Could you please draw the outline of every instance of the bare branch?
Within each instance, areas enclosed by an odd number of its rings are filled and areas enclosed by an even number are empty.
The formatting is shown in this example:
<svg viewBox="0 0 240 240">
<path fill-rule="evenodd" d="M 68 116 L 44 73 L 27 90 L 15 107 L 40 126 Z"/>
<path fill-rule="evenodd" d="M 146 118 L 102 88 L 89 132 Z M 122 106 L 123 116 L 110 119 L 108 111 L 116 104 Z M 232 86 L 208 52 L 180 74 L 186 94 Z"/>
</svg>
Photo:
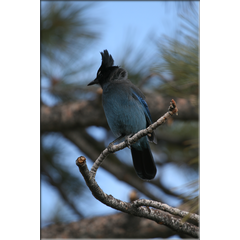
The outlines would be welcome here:
<svg viewBox="0 0 240 240">
<path fill-rule="evenodd" d="M 193 237 L 199 237 L 199 228 L 196 226 L 187 222 L 183 222 L 179 217 L 175 217 L 172 215 L 161 210 L 140 206 L 136 206 L 139 204 L 143 204 L 143 202 L 129 203 L 120 200 L 115 198 L 111 195 L 104 193 L 95 180 L 96 171 L 103 161 L 109 154 L 117 151 L 127 147 L 127 144 L 132 144 L 155 129 L 162 124 L 171 116 L 178 113 L 178 110 L 175 102 L 173 99 L 170 103 L 169 111 L 166 113 L 154 123 L 147 128 L 140 131 L 128 139 L 128 143 L 122 142 L 116 145 L 106 148 L 100 155 L 93 165 L 90 172 L 88 169 L 86 162 L 86 158 L 82 156 L 76 160 L 76 164 L 79 168 L 79 169 L 85 180 L 87 185 L 96 199 L 97 199 L 106 205 L 118 210 L 128 213 L 132 215 L 142 217 L 156 221 L 158 223 L 163 224 L 167 226 L 176 231 L 181 232 L 188 234 Z M 160 205 L 165 211 L 169 211 L 177 215 L 182 215 L 186 216 L 188 213 L 181 211 L 159 203 L 158 206 L 155 201 L 151 202 L 154 206 L 160 208 Z M 144 202 L 146 204 L 151 204 L 148 202 Z"/>
<path fill-rule="evenodd" d="M 119 180 L 123 181 L 132 186 L 140 192 L 146 196 L 153 200 L 159 201 L 163 201 L 161 198 L 157 197 L 157 194 L 154 194 L 136 174 L 133 168 L 128 166 L 122 162 L 112 153 L 106 160 L 102 162 L 101 166 Z M 72 142 L 86 155 L 93 160 L 98 158 L 99 151 L 98 153 L 95 149 L 103 149 L 104 145 L 100 143 L 86 133 L 85 131 L 81 130 L 77 132 L 73 130 L 68 130 L 70 131 L 63 132 L 63 135 Z M 154 182 L 149 182 L 156 185 L 154 180 Z"/>
<path fill-rule="evenodd" d="M 138 207 L 141 206 L 148 206 L 156 208 L 170 213 L 174 215 L 181 216 L 179 217 L 184 217 L 188 216 L 188 218 L 195 221 L 199 224 L 199 215 L 191 213 L 184 211 L 181 210 L 177 208 L 173 208 L 169 206 L 169 205 L 154 201 L 150 200 L 142 199 L 138 199 L 133 202 L 134 205 Z"/>
<path fill-rule="evenodd" d="M 132 186 L 142 193 L 146 196 L 153 200 L 163 202 L 163 199 L 160 198 L 146 187 L 144 183 L 135 173 L 134 169 L 121 161 L 113 154 L 110 154 L 101 165 L 101 166 L 119 180 L 123 181 Z M 103 143 L 98 141 L 87 133 L 84 129 L 79 129 L 79 131 L 71 130 L 66 131 L 62 132 L 64 136 L 74 144 L 85 154 L 93 161 L 98 158 L 98 150 L 101 151 L 105 146 Z M 154 185 L 161 189 L 165 194 L 173 196 L 181 199 L 186 200 L 186 197 L 183 196 L 172 191 L 163 185 L 160 178 L 156 178 L 149 183 Z"/>
<path fill-rule="evenodd" d="M 141 206 L 137 207 L 132 203 L 124 202 L 120 200 L 115 198 L 111 195 L 104 193 L 95 180 L 92 174 L 89 170 L 86 164 L 86 157 L 80 157 L 75 161 L 78 167 L 85 180 L 87 185 L 91 191 L 94 197 L 106 205 L 118 210 L 135 216 L 147 218 L 152 220 L 160 224 L 167 226 L 176 231 L 188 234 L 193 237 L 199 237 L 199 227 L 196 226 L 187 222 L 183 222 L 180 218 L 174 216 L 168 213 L 166 213 L 160 210 Z"/>
</svg>

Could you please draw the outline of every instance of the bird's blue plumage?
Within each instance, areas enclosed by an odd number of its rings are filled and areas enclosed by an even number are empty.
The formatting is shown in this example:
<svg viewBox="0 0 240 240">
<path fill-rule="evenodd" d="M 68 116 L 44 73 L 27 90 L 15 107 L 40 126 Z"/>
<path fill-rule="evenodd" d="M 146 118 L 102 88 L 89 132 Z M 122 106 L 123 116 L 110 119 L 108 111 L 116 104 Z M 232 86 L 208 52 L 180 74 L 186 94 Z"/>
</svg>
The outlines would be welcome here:
<svg viewBox="0 0 240 240">
<path fill-rule="evenodd" d="M 110 83 L 104 86 L 103 96 L 103 106 L 106 117 L 110 128 L 116 137 L 123 136 L 127 136 L 131 134 L 135 133 L 142 129 L 146 128 L 146 122 L 145 118 L 144 109 L 141 103 L 133 98 L 131 94 L 131 89 L 126 86 L 125 82 L 119 81 L 115 83 Z"/>
<path fill-rule="evenodd" d="M 150 114 L 148 106 L 145 100 L 139 96 L 133 91 L 134 96 L 137 98 L 142 105 L 144 110 L 144 112 L 146 116 L 152 124 L 152 119 Z"/>
<path fill-rule="evenodd" d="M 110 128 L 114 135 L 118 138 L 123 137 L 127 137 L 134 134 L 150 125 L 152 121 L 148 106 L 141 91 L 127 79 L 128 75 L 124 69 L 117 66 L 113 66 L 114 60 L 107 50 L 101 53 L 102 57 L 102 64 L 99 69 L 95 80 L 87 85 L 100 84 L 103 90 L 102 98 L 104 111 Z M 134 167 L 139 177 L 149 180 L 154 178 L 156 174 L 156 168 L 151 151 L 148 141 L 155 142 L 154 132 L 140 139 L 135 143 L 131 145 L 131 150 Z"/>
</svg>

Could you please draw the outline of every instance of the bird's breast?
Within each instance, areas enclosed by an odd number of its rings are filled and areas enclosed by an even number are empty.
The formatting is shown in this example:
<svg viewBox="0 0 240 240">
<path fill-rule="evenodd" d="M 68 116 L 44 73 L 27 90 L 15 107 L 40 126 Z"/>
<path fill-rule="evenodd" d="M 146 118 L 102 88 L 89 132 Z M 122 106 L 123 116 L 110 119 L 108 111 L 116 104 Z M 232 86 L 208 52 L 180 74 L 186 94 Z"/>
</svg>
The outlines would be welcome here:
<svg viewBox="0 0 240 240">
<path fill-rule="evenodd" d="M 123 89 L 120 88 L 113 91 L 109 91 L 103 92 L 103 106 L 104 110 L 109 126 L 111 130 L 115 136 L 125 135 L 129 135 L 137 132 L 142 129 L 146 127 L 146 119 L 141 105 L 133 98 L 131 94 Z"/>
</svg>

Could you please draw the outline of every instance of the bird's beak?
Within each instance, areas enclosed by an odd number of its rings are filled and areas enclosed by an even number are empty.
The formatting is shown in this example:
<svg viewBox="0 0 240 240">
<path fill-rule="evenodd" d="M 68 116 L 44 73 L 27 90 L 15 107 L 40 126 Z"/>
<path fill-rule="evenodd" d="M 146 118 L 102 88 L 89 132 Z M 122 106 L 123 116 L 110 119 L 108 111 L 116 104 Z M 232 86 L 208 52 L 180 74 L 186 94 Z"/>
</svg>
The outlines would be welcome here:
<svg viewBox="0 0 240 240">
<path fill-rule="evenodd" d="M 95 84 L 99 84 L 99 82 L 97 78 L 95 79 L 88 84 L 87 86 L 94 85 Z"/>
</svg>

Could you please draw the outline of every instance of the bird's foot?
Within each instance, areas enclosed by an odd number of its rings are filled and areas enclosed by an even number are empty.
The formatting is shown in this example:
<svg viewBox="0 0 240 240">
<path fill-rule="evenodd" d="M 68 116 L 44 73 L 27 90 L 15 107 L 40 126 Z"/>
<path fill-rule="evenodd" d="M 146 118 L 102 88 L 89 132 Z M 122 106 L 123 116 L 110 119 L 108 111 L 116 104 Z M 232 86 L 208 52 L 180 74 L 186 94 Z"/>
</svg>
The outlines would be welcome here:
<svg viewBox="0 0 240 240">
<path fill-rule="evenodd" d="M 131 149 L 131 145 L 129 141 L 129 139 L 132 135 L 132 134 L 128 136 L 127 136 L 125 140 L 125 142 L 128 148 Z"/>
<path fill-rule="evenodd" d="M 107 148 L 110 153 L 113 153 L 114 152 L 112 148 L 114 146 L 114 142 L 111 142 L 108 146 Z"/>
</svg>

